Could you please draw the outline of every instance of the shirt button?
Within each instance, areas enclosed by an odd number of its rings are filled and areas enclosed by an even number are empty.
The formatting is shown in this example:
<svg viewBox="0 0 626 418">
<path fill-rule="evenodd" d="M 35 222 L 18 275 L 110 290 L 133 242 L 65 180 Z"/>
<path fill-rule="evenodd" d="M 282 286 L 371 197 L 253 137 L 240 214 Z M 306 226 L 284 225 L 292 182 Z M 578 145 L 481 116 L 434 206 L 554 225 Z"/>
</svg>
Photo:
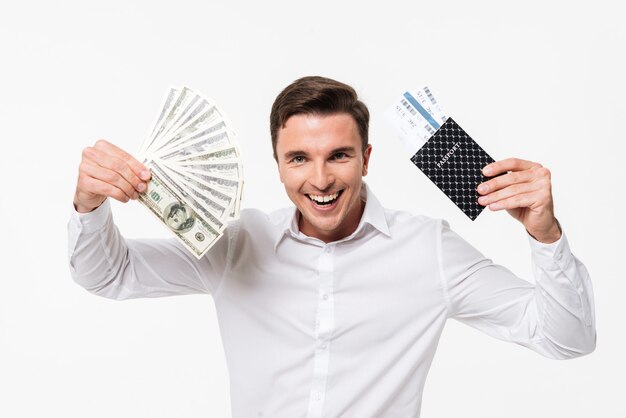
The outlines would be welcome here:
<svg viewBox="0 0 626 418">
<path fill-rule="evenodd" d="M 326 350 L 327 346 L 326 344 L 322 344 L 320 348 L 322 349 L 320 350 Z"/>
<path fill-rule="evenodd" d="M 313 397 L 315 401 L 320 401 L 321 399 L 321 394 L 318 392 L 314 392 L 314 393 Z"/>
<path fill-rule="evenodd" d="M 326 301 L 328 298 L 328 294 L 323 294 L 322 298 Z"/>
<path fill-rule="evenodd" d="M 331 247 L 327 246 L 326 248 L 325 246 L 324 252 L 326 253 L 330 253 L 332 249 Z"/>
</svg>

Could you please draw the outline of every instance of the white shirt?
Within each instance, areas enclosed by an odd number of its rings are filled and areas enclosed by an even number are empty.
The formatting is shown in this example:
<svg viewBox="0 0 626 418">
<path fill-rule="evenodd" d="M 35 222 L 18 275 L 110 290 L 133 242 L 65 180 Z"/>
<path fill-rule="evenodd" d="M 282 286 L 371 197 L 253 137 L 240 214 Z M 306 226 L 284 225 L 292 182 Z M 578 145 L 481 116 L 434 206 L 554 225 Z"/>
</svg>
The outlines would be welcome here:
<svg viewBox="0 0 626 418">
<path fill-rule="evenodd" d="M 571 253 L 565 236 L 555 243 L 545 245 L 530 238 L 536 286 L 493 263 L 448 228 L 447 222 L 384 209 L 370 190 L 363 189 L 367 199 L 362 219 L 352 235 L 328 244 L 299 232 L 295 207 L 267 215 L 257 210 L 244 210 L 239 220 L 229 225 L 224 236 L 199 262 L 175 240 L 125 240 L 114 226 L 108 202 L 89 214 L 73 213 L 69 226 L 69 256 L 73 279 L 92 293 L 116 299 L 210 292 L 214 299 L 230 376 L 233 418 L 266 417 L 278 418 L 313 417 L 419 417 L 423 386 L 446 320 L 453 317 L 499 339 L 516 342 L 551 358 L 569 358 L 592 352 L 595 346 L 595 323 L 591 283 L 585 267 Z"/>
</svg>

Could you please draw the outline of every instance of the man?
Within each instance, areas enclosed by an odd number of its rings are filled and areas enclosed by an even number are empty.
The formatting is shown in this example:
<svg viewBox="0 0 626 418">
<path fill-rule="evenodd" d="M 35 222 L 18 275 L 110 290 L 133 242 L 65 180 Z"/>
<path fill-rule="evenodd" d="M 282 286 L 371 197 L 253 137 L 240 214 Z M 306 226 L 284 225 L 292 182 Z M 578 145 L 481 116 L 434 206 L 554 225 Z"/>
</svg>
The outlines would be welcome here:
<svg viewBox="0 0 626 418">
<path fill-rule="evenodd" d="M 491 262 L 449 229 L 444 221 L 384 209 L 361 179 L 367 174 L 372 148 L 368 141 L 369 112 L 350 86 L 322 77 L 304 77 L 291 84 L 277 96 L 270 117 L 271 136 L 280 178 L 295 207 L 268 214 L 246 209 L 202 260 L 197 261 L 174 240 L 124 240 L 113 224 L 107 196 L 126 202 L 145 190 L 150 173 L 127 153 L 103 140 L 84 150 L 74 202 L 76 211 L 70 223 L 70 262 L 74 279 L 88 290 L 106 297 L 119 299 L 202 292 L 214 297 L 230 374 L 233 417 L 419 417 L 423 385 L 446 319 L 453 317 L 496 337 L 523 345 L 551 358 L 569 358 L 592 352 L 596 344 L 591 284 L 584 266 L 574 258 L 553 214 L 550 173 L 539 164 L 513 159 L 496 162 L 483 169 L 486 176 L 497 176 L 479 186 L 480 202 L 494 210 L 506 209 L 528 230 L 536 282 L 534 286 Z"/>
</svg>

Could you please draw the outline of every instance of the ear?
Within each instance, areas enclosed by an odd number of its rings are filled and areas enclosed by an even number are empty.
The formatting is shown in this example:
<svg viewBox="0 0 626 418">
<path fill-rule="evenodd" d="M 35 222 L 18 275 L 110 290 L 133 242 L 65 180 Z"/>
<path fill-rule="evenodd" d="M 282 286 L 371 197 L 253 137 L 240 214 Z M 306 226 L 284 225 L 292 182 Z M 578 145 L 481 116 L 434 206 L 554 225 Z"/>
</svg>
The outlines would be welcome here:
<svg viewBox="0 0 626 418">
<path fill-rule="evenodd" d="M 372 149 L 372 145 L 370 144 L 369 143 L 366 149 L 363 154 L 362 176 L 366 176 L 368 172 L 368 166 L 371 154 Z"/>
</svg>

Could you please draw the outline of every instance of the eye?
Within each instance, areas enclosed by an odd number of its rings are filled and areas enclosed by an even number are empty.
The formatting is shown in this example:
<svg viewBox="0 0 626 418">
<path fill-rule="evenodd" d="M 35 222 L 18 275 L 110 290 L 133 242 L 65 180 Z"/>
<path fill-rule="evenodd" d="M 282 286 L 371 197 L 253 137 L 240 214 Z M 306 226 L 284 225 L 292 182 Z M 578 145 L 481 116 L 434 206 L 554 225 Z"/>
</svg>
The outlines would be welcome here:
<svg viewBox="0 0 626 418">
<path fill-rule="evenodd" d="M 301 155 L 296 155 L 298 156 L 294 156 L 290 161 L 292 163 L 297 164 L 301 164 L 305 162 L 306 161 L 305 157 Z"/>
<path fill-rule="evenodd" d="M 335 160 L 339 160 L 347 158 L 348 156 L 349 155 L 344 152 L 338 152 L 334 154 L 333 154 L 331 158 L 331 159 Z"/>
</svg>

